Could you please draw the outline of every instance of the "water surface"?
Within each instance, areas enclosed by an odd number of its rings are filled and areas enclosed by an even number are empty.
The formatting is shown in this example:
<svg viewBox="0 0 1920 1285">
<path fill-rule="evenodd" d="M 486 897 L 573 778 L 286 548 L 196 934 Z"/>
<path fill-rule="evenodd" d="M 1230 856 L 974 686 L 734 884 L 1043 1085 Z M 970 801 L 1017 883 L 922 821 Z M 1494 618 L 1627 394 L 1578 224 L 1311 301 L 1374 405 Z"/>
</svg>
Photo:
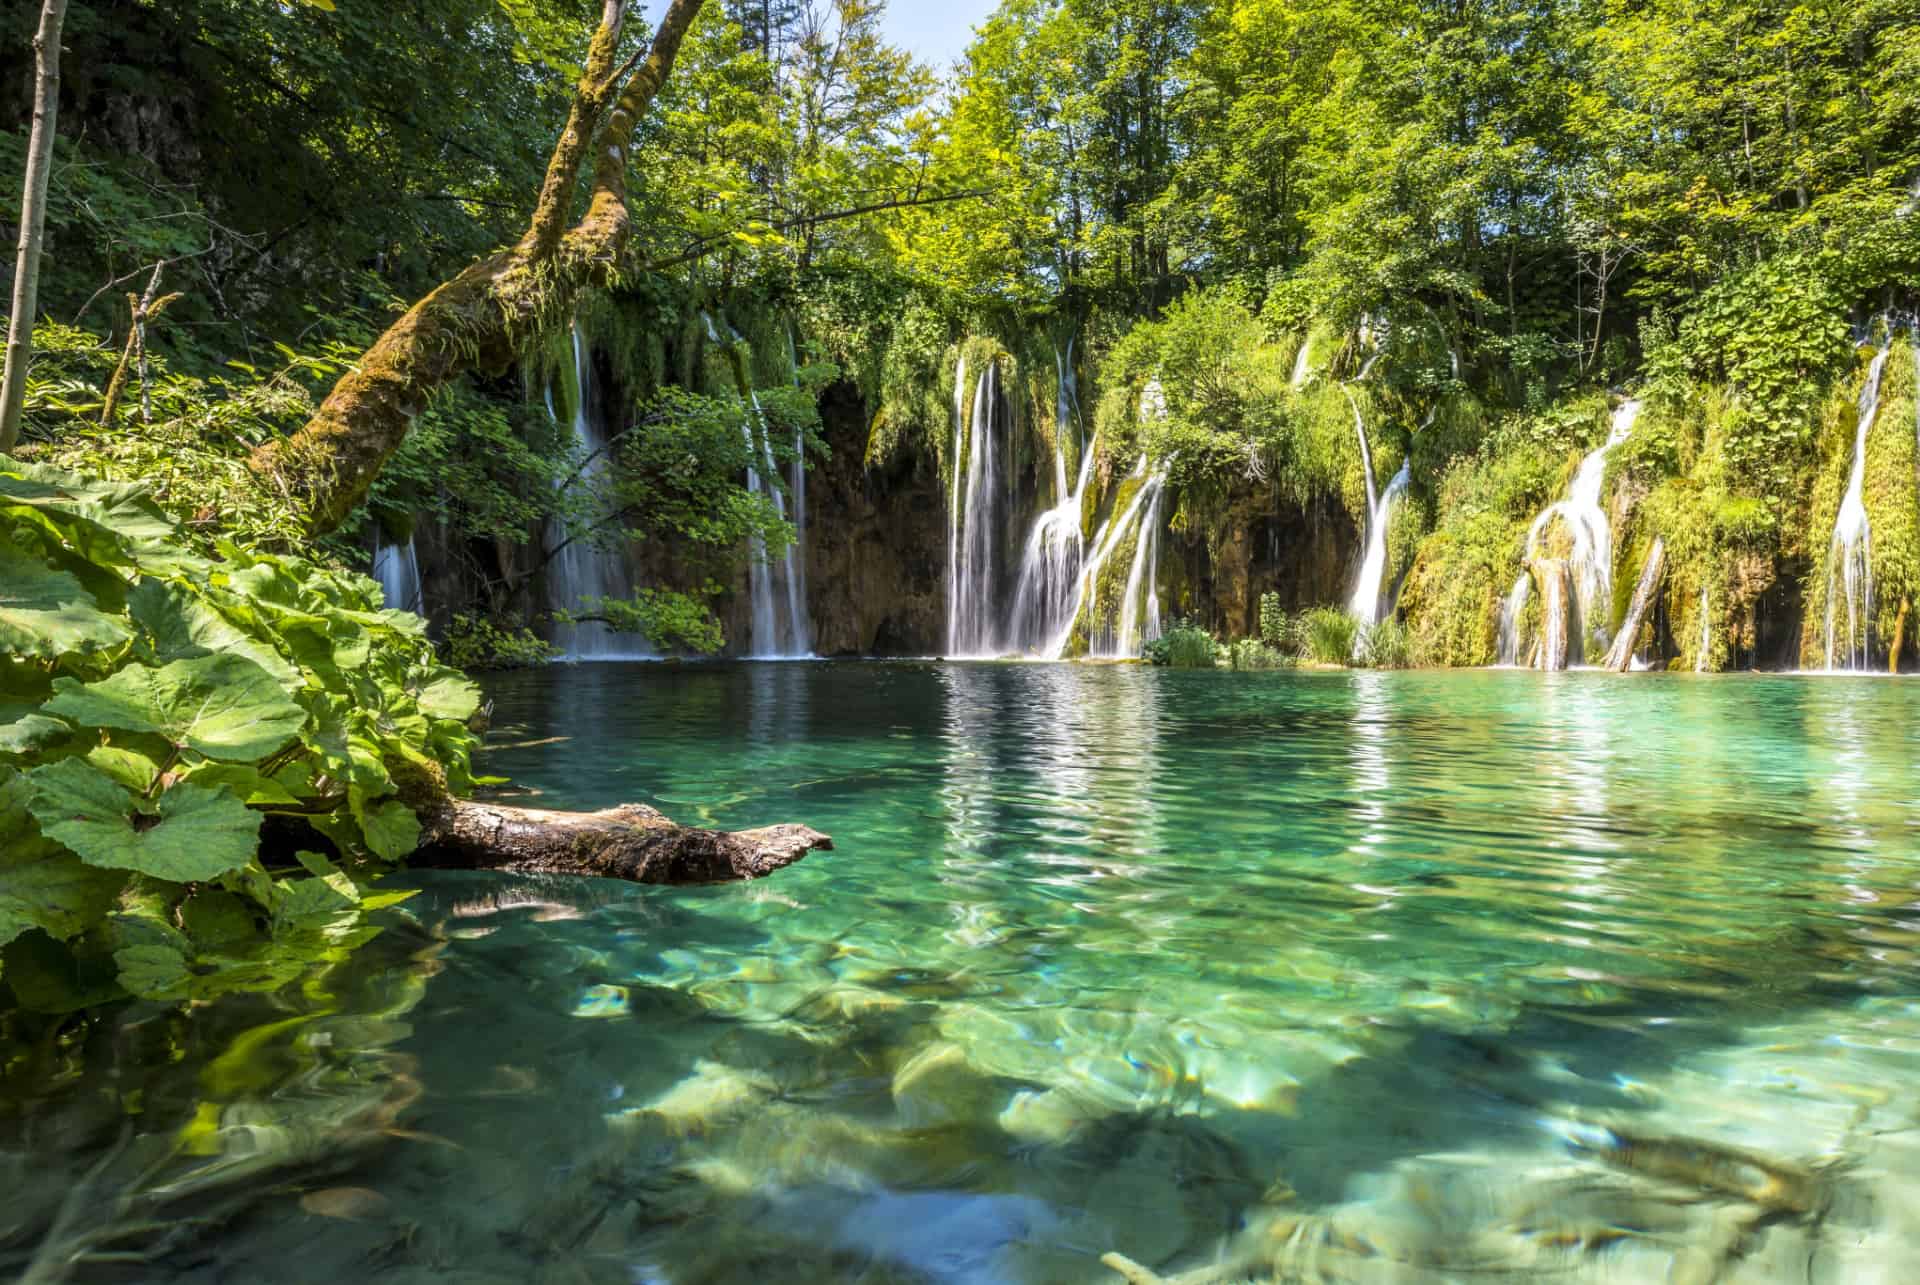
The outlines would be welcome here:
<svg viewBox="0 0 1920 1285">
<path fill-rule="evenodd" d="M 242 1075 L 215 1076 L 220 1039 L 149 1074 L 156 1100 L 201 1120 L 200 1154 L 228 1164 L 245 1130 L 347 1124 L 362 1145 L 303 1169 L 133 1274 L 225 1279 L 1036 1282 L 1121 1280 L 1098 1261 L 1111 1250 L 1166 1273 L 1223 1261 L 1247 1279 L 1370 1280 L 1904 1280 L 1920 1274 L 1915 1190 L 1920 1033 L 1920 816 L 1912 787 L 1920 687 L 1886 682 L 1508 672 L 1227 674 L 1094 666 L 923 664 L 577 666 L 495 678 L 495 747 L 484 764 L 564 808 L 650 801 L 681 821 L 731 828 L 798 819 L 833 834 L 838 848 L 750 886 L 671 890 L 582 881 L 425 874 L 392 931 L 323 990 L 196 1020 L 253 1030 Z"/>
</svg>

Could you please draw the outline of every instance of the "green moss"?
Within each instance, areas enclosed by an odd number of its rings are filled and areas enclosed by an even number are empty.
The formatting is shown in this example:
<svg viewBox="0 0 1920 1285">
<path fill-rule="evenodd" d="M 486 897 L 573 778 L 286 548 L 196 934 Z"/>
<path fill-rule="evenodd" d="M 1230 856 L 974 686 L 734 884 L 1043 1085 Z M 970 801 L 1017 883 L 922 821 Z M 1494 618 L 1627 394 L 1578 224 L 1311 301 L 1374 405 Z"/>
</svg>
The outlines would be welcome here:
<svg viewBox="0 0 1920 1285">
<path fill-rule="evenodd" d="M 1422 666 L 1482 666 L 1496 663 L 1501 601 L 1519 567 L 1518 546 L 1524 538 L 1525 526 L 1486 508 L 1451 513 L 1440 527 L 1419 542 L 1401 592 L 1400 610 L 1408 628 L 1408 648 L 1413 663 Z"/>
</svg>

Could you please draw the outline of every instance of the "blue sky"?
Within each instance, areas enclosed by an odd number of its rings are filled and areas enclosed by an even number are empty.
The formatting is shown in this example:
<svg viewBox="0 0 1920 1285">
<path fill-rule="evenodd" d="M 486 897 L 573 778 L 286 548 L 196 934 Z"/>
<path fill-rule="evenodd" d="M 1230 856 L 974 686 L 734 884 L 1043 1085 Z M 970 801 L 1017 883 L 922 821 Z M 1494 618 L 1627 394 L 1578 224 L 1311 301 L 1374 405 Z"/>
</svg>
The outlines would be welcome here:
<svg viewBox="0 0 1920 1285">
<path fill-rule="evenodd" d="M 972 28 L 983 22 L 997 6 L 998 0 L 888 0 L 885 24 L 890 40 L 944 73 L 963 52 L 970 41 Z M 644 9 L 650 21 L 657 20 L 666 7 L 665 0 L 645 0 Z"/>
<path fill-rule="evenodd" d="M 944 72 L 964 51 L 971 40 L 972 28 L 983 22 L 997 6 L 997 0 L 889 0 L 885 21 L 890 40 Z"/>
</svg>

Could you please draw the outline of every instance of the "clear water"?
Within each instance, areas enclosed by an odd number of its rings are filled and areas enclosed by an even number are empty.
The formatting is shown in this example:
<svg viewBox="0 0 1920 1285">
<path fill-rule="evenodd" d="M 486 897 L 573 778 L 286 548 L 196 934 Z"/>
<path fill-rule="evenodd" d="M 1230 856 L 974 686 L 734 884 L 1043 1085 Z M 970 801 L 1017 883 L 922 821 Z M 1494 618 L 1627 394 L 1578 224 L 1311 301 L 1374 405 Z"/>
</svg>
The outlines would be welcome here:
<svg viewBox="0 0 1920 1285">
<path fill-rule="evenodd" d="M 44 1214 L 114 1137 L 113 1094 L 141 1094 L 135 1138 L 97 1183 L 183 1189 L 128 1207 L 181 1233 L 151 1261 L 82 1264 L 80 1279 L 1050 1282 L 1121 1280 L 1098 1259 L 1112 1251 L 1169 1274 L 1224 1262 L 1229 1280 L 1909 1280 L 1920 1278 L 1920 812 L 1911 789 L 1920 687 L 1882 680 L 1474 672 L 1231 674 L 1088 665 L 747 664 L 573 667 L 497 678 L 493 769 L 538 788 L 553 807 L 645 800 L 688 822 L 733 827 L 800 819 L 834 834 L 838 848 L 753 885 L 678 890 L 470 875 L 409 875 L 420 891 L 375 944 L 303 989 L 174 1017 L 128 1014 L 84 1043 L 57 1089 L 6 1124 L 16 1230 Z M 105 1224 L 110 1206 L 91 1198 L 73 1227 Z"/>
</svg>

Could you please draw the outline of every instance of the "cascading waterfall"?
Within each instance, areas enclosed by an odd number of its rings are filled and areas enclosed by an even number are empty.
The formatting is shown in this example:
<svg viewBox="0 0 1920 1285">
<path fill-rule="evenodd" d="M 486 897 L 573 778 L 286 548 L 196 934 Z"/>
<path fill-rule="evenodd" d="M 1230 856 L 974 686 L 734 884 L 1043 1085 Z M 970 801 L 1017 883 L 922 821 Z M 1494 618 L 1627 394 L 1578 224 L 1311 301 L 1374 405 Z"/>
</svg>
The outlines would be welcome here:
<svg viewBox="0 0 1920 1285">
<path fill-rule="evenodd" d="M 382 539 L 378 542 L 372 564 L 372 577 L 381 583 L 385 607 L 424 615 L 423 592 L 415 541 L 411 535 L 403 545 Z"/>
<path fill-rule="evenodd" d="M 1868 668 L 1873 594 L 1870 523 L 1863 499 L 1868 439 L 1877 413 L 1882 376 L 1892 340 L 1873 358 L 1858 403 L 1858 422 L 1854 455 L 1848 486 L 1837 517 L 1829 553 L 1827 599 L 1825 618 L 1825 657 L 1827 670 Z M 1841 651 L 1837 623 L 1837 588 L 1844 588 L 1846 619 L 1845 648 Z"/>
<path fill-rule="evenodd" d="M 1044 649 L 1071 624 L 1086 547 L 1083 533 L 1084 499 L 1091 473 L 1094 453 L 1090 446 L 1082 454 L 1077 481 L 1066 499 L 1037 518 L 1024 548 L 1010 621 L 1009 646 L 1032 653 Z"/>
<path fill-rule="evenodd" d="M 1610 522 L 1600 500 L 1609 453 L 1630 436 L 1642 406 L 1638 399 L 1628 399 L 1613 412 L 1608 439 L 1583 459 L 1565 497 L 1541 512 L 1531 525 L 1526 542 L 1526 560 L 1530 563 L 1543 552 L 1542 541 L 1556 518 L 1563 523 L 1571 543 L 1567 569 L 1572 582 L 1572 594 L 1553 593 L 1552 599 L 1568 598 L 1565 602 L 1542 600 L 1546 613 L 1571 612 L 1572 620 L 1549 620 L 1546 626 L 1555 640 L 1563 637 L 1584 647 L 1586 638 L 1602 648 L 1608 642 L 1605 615 L 1596 618 L 1596 607 L 1603 607 L 1611 600 L 1612 546 Z M 1502 663 L 1519 663 L 1519 613 L 1527 601 L 1525 572 L 1508 597 L 1500 628 L 1503 648 L 1511 644 L 1511 653 L 1503 652 Z M 1574 651 L 1569 659 L 1576 662 L 1583 658 L 1584 651 Z"/>
<path fill-rule="evenodd" d="M 1070 624 L 1086 548 L 1083 530 L 1085 498 L 1095 454 L 1092 443 L 1082 443 L 1076 479 L 1069 491 L 1066 482 L 1066 444 L 1077 438 L 1078 412 L 1077 393 L 1071 363 L 1072 339 L 1063 354 L 1056 353 L 1057 393 L 1055 460 L 1056 504 L 1036 519 L 1023 549 L 1006 640 L 1008 647 L 1035 654 L 1049 646 Z"/>
<path fill-rule="evenodd" d="M 1367 626 L 1378 624 L 1383 614 L 1389 530 L 1393 508 L 1410 483 L 1410 456 L 1401 466 L 1375 504 L 1370 507 L 1366 550 L 1355 590 L 1349 605 L 1350 614 Z"/>
<path fill-rule="evenodd" d="M 803 579 L 804 475 L 803 439 L 796 426 L 795 455 L 788 480 L 796 502 L 795 538 L 786 545 L 777 563 L 771 557 L 761 536 L 750 536 L 749 592 L 751 641 L 748 656 L 759 659 L 796 659 L 811 656 L 811 630 L 807 614 Z M 769 498 L 780 520 L 788 520 L 787 491 L 779 483 L 779 468 L 771 446 L 771 430 L 745 368 L 739 347 L 745 342 L 737 332 L 731 332 L 731 345 L 722 339 L 711 315 L 701 314 L 710 341 L 733 349 L 736 375 L 748 402 L 748 414 L 741 427 L 748 458 L 746 479 L 749 492 Z M 789 332 L 789 360 L 797 378 L 797 361 Z"/>
<path fill-rule="evenodd" d="M 1710 599 L 1708 586 L 1703 585 L 1700 592 L 1699 611 L 1701 622 L 1700 627 L 1699 648 L 1696 660 L 1695 672 L 1701 673 L 1708 672 L 1711 641 Z"/>
<path fill-rule="evenodd" d="M 791 649 L 795 654 L 810 655 L 812 651 L 811 621 L 807 612 L 806 557 L 808 526 L 807 499 L 807 470 L 804 435 L 801 426 L 796 423 L 793 433 L 793 457 L 789 467 L 789 490 L 793 500 L 794 543 L 787 561 L 789 598 L 791 605 Z M 795 387 L 800 387 L 797 348 L 793 332 L 790 327 L 786 333 L 790 373 Z"/>
<path fill-rule="evenodd" d="M 1370 449 L 1360 404 L 1350 388 L 1343 388 L 1353 409 L 1355 429 L 1361 450 L 1366 487 L 1367 519 L 1361 568 L 1348 607 L 1348 612 L 1365 626 L 1377 625 L 1381 616 L 1383 585 L 1387 561 L 1387 540 L 1392 508 L 1410 483 L 1410 456 L 1391 480 L 1385 492 L 1377 494 L 1373 479 Z"/>
<path fill-rule="evenodd" d="M 1040 653 L 1046 660 L 1062 659 L 1072 638 L 1073 626 L 1084 613 L 1098 608 L 1097 585 L 1105 566 L 1131 530 L 1135 535 L 1135 557 L 1139 557 L 1143 540 L 1157 540 L 1157 522 L 1139 523 L 1144 508 L 1153 507 L 1157 512 L 1158 498 L 1166 477 L 1164 469 L 1146 478 L 1146 461 L 1143 456 L 1133 476 L 1145 478 L 1125 509 L 1111 516 L 1096 532 L 1090 552 L 1076 581 L 1074 599 L 1061 628 Z M 1095 629 L 1089 639 L 1091 654 L 1112 657 L 1138 655 L 1138 640 L 1132 652 L 1122 651 L 1125 622 L 1111 637 Z M 1130 569 L 1129 582 L 1137 592 L 1138 583 Z M 1150 613 L 1157 623 L 1157 601 Z"/>
<path fill-rule="evenodd" d="M 997 361 L 990 361 L 976 380 L 970 417 L 963 414 L 960 377 L 964 374 L 964 362 L 956 370 L 956 419 L 954 481 L 950 519 L 950 563 L 947 653 L 953 656 L 985 656 L 997 654 L 993 615 L 994 557 L 999 518 L 1000 467 L 991 423 L 998 394 Z"/>
<path fill-rule="evenodd" d="M 1160 636 L 1156 579 L 1159 536 L 1159 514 L 1166 476 L 1164 470 L 1154 474 L 1143 486 L 1144 509 L 1136 525 L 1135 549 L 1123 595 L 1117 627 L 1112 637 L 1098 640 L 1092 648 L 1092 654 L 1104 658 L 1131 658 L 1140 655 L 1144 644 Z"/>
<path fill-rule="evenodd" d="M 550 603 L 555 609 L 578 610 L 585 599 L 631 597 L 632 586 L 626 560 L 618 551 L 598 548 L 591 537 L 594 527 L 570 534 L 562 524 L 551 524 L 547 537 L 559 546 L 546 568 Z M 612 467 L 607 438 L 591 413 L 591 361 L 578 323 L 571 330 L 577 389 L 573 420 L 573 449 L 581 461 L 572 481 L 593 491 Z M 569 660 L 602 660 L 645 657 L 652 654 L 638 638 L 624 639 L 604 624 L 556 625 L 552 641 Z M 555 412 L 550 389 L 546 398 L 550 416 Z"/>
<path fill-rule="evenodd" d="M 1517 666 L 1522 664 L 1520 626 L 1523 612 L 1531 594 L 1532 583 L 1530 575 L 1523 571 L 1517 579 L 1503 603 L 1499 625 L 1497 658 L 1500 665 Z"/>
</svg>

